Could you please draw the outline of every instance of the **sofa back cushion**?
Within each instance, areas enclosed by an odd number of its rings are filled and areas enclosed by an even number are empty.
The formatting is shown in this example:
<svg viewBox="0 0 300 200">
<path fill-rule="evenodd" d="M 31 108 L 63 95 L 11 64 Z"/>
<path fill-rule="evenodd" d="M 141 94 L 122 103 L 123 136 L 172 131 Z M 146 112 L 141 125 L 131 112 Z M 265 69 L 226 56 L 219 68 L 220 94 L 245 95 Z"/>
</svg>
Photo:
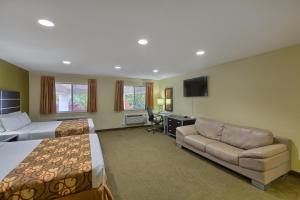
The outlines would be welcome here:
<svg viewBox="0 0 300 200">
<path fill-rule="evenodd" d="M 237 126 L 238 125 L 225 124 L 222 134 L 221 141 L 223 142 L 242 149 L 251 149 L 264 146 L 273 144 L 273 135 L 270 131 L 261 129 L 247 127 Z"/>
<path fill-rule="evenodd" d="M 220 140 L 221 139 L 222 131 L 224 127 L 224 123 L 217 121 L 209 119 L 203 118 L 197 118 L 195 125 L 196 130 L 200 133 L 199 134 L 211 139 L 218 140 Z"/>
</svg>

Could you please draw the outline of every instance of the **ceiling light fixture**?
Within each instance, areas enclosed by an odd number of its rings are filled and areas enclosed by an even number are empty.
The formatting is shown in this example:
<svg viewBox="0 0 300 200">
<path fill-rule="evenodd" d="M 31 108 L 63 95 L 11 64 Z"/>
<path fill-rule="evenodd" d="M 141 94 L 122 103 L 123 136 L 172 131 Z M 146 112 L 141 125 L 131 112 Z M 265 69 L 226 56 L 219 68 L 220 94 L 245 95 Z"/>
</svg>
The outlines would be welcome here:
<svg viewBox="0 0 300 200">
<path fill-rule="evenodd" d="M 46 19 L 39 19 L 38 22 L 40 25 L 48 27 L 54 27 L 55 25 L 53 22 Z"/>
<path fill-rule="evenodd" d="M 154 73 L 158 73 L 160 71 L 158 69 L 154 69 L 153 71 Z"/>
<path fill-rule="evenodd" d="M 121 69 L 121 66 L 115 66 L 114 68 L 118 70 L 119 69 Z"/>
<path fill-rule="evenodd" d="M 65 60 L 61 62 L 66 65 L 70 65 L 71 63 L 71 61 Z"/>
<path fill-rule="evenodd" d="M 197 56 L 204 55 L 205 53 L 206 52 L 202 50 L 198 50 L 196 53 Z"/>
<path fill-rule="evenodd" d="M 148 40 L 144 39 L 140 39 L 139 41 L 138 39 L 138 43 L 141 45 L 147 45 L 148 44 Z"/>
</svg>

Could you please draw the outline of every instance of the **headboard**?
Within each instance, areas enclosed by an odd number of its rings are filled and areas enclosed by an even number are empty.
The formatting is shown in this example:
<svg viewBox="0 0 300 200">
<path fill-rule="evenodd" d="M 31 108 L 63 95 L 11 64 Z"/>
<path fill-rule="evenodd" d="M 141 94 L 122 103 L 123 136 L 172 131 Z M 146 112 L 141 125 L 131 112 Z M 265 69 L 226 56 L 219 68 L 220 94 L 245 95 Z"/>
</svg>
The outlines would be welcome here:
<svg viewBox="0 0 300 200">
<path fill-rule="evenodd" d="M 6 114 L 14 112 L 20 111 L 20 92 L 15 91 L 1 90 L 0 91 L 0 114 Z"/>
</svg>

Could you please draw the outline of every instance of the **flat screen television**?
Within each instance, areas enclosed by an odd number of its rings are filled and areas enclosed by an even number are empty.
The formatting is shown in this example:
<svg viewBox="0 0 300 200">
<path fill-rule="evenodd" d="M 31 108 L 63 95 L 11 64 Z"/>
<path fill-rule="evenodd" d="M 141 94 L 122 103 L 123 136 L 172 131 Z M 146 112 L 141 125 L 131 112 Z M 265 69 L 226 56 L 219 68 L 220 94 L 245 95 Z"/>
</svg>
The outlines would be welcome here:
<svg viewBox="0 0 300 200">
<path fill-rule="evenodd" d="M 184 80 L 184 96 L 187 97 L 205 96 L 208 96 L 208 78 L 207 76 L 204 76 L 195 78 L 192 79 Z"/>
</svg>

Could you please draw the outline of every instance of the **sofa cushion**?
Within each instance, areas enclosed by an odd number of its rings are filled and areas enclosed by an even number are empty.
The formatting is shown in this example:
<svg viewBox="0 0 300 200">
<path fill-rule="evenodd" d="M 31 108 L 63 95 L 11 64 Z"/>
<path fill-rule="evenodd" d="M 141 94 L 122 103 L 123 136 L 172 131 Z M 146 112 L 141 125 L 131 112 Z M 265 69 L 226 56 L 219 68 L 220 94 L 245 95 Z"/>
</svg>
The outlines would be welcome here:
<svg viewBox="0 0 300 200">
<path fill-rule="evenodd" d="M 239 148 L 244 149 L 250 149 L 264 146 L 269 145 L 273 143 L 273 135 L 270 131 L 261 129 L 245 127 L 228 124 L 225 124 L 222 134 L 221 141 Z"/>
<path fill-rule="evenodd" d="M 191 135 L 184 137 L 184 142 L 193 147 L 197 149 L 205 152 L 205 149 L 206 145 L 214 142 L 218 142 L 215 140 L 214 140 L 204 137 L 200 135 Z"/>
<path fill-rule="evenodd" d="M 200 134 L 208 138 L 216 140 L 220 140 L 221 138 L 222 131 L 224 127 L 224 123 L 218 121 L 202 118 L 198 118 L 196 121 L 195 126 L 197 130 L 199 133 Z"/>
<path fill-rule="evenodd" d="M 243 150 L 227 144 L 219 142 L 214 142 L 216 143 L 211 143 L 206 146 L 206 152 L 211 155 L 215 157 L 233 164 L 238 165 L 239 163 L 239 155 Z"/>
</svg>

